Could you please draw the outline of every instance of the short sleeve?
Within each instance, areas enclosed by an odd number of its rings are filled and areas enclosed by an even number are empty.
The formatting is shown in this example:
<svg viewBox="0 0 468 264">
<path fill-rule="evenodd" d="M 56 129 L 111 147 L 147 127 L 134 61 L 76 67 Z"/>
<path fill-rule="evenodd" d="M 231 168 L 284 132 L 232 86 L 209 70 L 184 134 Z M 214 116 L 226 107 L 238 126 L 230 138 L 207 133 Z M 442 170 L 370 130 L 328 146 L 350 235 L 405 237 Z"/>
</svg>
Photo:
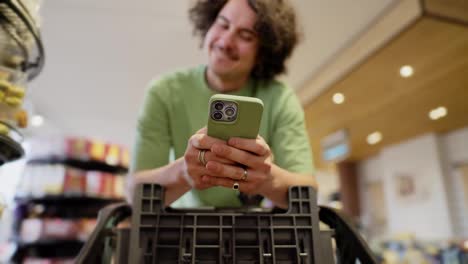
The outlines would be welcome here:
<svg viewBox="0 0 468 264">
<path fill-rule="evenodd" d="M 164 88 L 164 81 L 153 81 L 146 93 L 137 122 L 137 129 L 132 158 L 131 169 L 132 172 L 143 170 L 157 168 L 167 164 L 169 161 L 169 152 L 171 147 L 170 120 L 168 110 L 168 106 L 164 103 L 166 102 L 161 96 L 160 89 Z"/>
<path fill-rule="evenodd" d="M 277 104 L 276 110 L 277 116 L 273 126 L 273 134 L 270 146 L 274 154 L 275 164 L 282 168 L 292 172 L 311 174 L 314 172 L 311 149 L 308 136 L 305 125 L 303 110 L 296 96 L 292 91 L 288 91 L 285 95 L 281 97 Z"/>
</svg>

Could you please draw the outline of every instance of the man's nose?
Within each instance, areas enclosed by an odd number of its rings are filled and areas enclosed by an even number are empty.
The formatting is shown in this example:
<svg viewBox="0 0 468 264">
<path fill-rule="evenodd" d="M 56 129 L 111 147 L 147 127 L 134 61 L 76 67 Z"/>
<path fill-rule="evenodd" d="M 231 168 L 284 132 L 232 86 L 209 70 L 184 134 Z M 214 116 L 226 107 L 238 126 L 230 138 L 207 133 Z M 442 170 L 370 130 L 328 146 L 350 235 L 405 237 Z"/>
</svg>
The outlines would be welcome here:
<svg viewBox="0 0 468 264">
<path fill-rule="evenodd" d="M 224 32 L 220 39 L 219 44 L 220 42 L 220 47 L 226 50 L 232 49 L 232 47 L 234 44 L 234 37 L 235 37 L 233 32 L 231 32 L 227 31 L 229 32 Z"/>
</svg>

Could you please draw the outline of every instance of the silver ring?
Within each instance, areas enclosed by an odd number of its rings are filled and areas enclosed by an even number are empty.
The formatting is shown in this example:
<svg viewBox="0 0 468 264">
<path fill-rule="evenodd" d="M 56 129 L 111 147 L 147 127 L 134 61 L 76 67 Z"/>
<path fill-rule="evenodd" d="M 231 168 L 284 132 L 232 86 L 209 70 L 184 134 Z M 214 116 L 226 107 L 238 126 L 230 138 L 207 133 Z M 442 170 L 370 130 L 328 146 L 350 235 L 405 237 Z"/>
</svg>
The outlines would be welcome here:
<svg viewBox="0 0 468 264">
<path fill-rule="evenodd" d="M 239 188 L 239 183 L 238 182 L 234 182 L 234 183 L 232 187 L 233 190 L 238 190 Z"/>
<path fill-rule="evenodd" d="M 207 163 L 205 159 L 205 154 L 206 150 L 199 150 L 198 157 L 199 162 L 204 166 L 206 166 L 206 162 Z"/>
<path fill-rule="evenodd" d="M 240 180 L 244 181 L 247 180 L 248 174 L 248 173 L 247 169 L 244 169 L 243 175 Z"/>
</svg>

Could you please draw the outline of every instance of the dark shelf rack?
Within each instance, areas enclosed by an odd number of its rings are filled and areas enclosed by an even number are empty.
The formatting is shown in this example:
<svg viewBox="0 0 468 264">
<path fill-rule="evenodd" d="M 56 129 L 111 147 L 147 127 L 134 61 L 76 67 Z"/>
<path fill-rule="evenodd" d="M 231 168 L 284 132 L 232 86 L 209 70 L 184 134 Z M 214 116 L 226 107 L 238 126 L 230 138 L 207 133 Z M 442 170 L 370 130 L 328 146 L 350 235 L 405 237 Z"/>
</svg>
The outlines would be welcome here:
<svg viewBox="0 0 468 264">
<path fill-rule="evenodd" d="M 47 195 L 49 196 L 37 197 L 15 197 L 15 201 L 20 204 L 30 203 L 39 204 L 59 204 L 62 206 L 73 206 L 78 205 L 89 206 L 90 203 L 96 203 L 104 205 L 117 202 L 122 202 L 122 199 L 114 198 L 109 198 L 93 196 L 71 195 Z"/>
<path fill-rule="evenodd" d="M 47 158 L 33 159 L 27 162 L 30 164 L 46 164 L 51 165 L 56 164 L 60 164 L 68 166 L 79 169 L 90 171 L 99 171 L 116 174 L 124 174 L 129 170 L 121 165 L 114 165 L 110 164 L 100 161 L 89 159 L 81 159 L 70 157 L 65 158 L 59 157 L 49 157 Z"/>
<path fill-rule="evenodd" d="M 4 135 L 0 135 L 0 166 L 7 162 L 8 162 L 16 160 L 20 158 L 24 155 L 24 151 L 21 145 L 20 144 L 9 137 Z"/>
<path fill-rule="evenodd" d="M 50 240 L 45 240 L 28 243 L 20 242 L 16 245 L 18 246 L 17 250 L 11 260 L 15 263 L 20 263 L 26 256 L 30 257 L 51 258 L 72 258 L 77 255 L 80 250 L 84 244 L 84 242 L 79 240 L 64 240 L 56 239 L 58 240 L 48 239 Z M 57 247 L 60 247 L 60 250 L 57 250 Z"/>
<path fill-rule="evenodd" d="M 90 218 L 96 218 L 99 210 L 105 206 L 117 202 L 122 202 L 122 199 L 108 198 L 85 197 L 49 196 L 48 197 L 38 198 L 19 197 L 15 198 L 17 204 L 16 211 L 17 220 L 15 229 L 18 233 L 22 219 L 24 219 L 33 206 L 43 205 L 43 211 L 39 213 L 36 213 L 39 218 L 58 218 L 67 219 Z"/>
</svg>

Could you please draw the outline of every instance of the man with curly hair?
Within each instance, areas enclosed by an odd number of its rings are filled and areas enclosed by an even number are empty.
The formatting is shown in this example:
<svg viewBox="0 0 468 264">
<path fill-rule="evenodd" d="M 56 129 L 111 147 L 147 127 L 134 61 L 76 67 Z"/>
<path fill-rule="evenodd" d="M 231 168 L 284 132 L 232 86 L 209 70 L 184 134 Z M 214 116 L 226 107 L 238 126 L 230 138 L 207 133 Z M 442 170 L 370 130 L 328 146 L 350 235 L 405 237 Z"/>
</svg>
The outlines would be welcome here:
<svg viewBox="0 0 468 264">
<path fill-rule="evenodd" d="M 289 186 L 296 185 L 317 186 L 313 173 L 312 156 L 304 122 L 303 110 L 293 91 L 274 78 L 286 70 L 285 61 L 291 54 L 297 42 L 298 36 L 294 11 L 287 0 L 197 0 L 189 12 L 195 34 L 202 38 L 202 46 L 207 54 L 207 65 L 181 70 L 163 76 L 151 83 L 138 120 L 137 135 L 131 167 L 132 174 L 129 178 L 130 193 L 136 182 L 154 182 L 166 187 L 165 203 L 177 207 L 197 207 L 201 206 L 234 207 L 245 205 L 252 196 L 264 197 L 278 207 L 284 208 L 288 205 L 287 192 Z M 227 142 L 207 136 L 205 127 L 208 116 L 208 100 L 215 93 L 223 93 L 260 98 L 265 104 L 259 136 L 255 139 L 230 138 Z M 171 148 L 176 160 L 169 162 Z"/>
</svg>

